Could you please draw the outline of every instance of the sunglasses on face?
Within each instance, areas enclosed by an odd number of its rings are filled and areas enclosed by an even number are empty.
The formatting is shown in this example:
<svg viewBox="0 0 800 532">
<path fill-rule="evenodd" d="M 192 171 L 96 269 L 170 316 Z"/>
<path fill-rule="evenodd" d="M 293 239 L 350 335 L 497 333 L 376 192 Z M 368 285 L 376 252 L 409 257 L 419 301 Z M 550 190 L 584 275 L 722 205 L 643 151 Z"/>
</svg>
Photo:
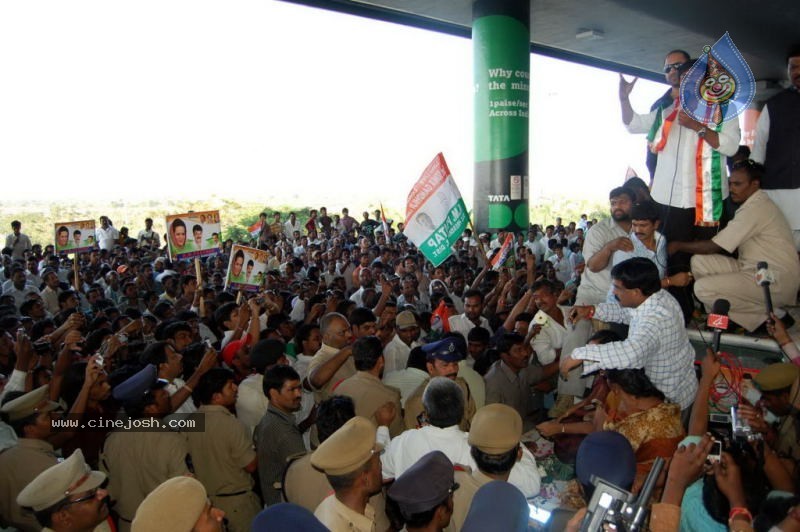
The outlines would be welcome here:
<svg viewBox="0 0 800 532">
<path fill-rule="evenodd" d="M 667 74 L 672 70 L 678 70 L 678 68 L 684 63 L 671 63 L 673 64 L 668 64 L 664 66 L 663 73 Z"/>
<path fill-rule="evenodd" d="M 65 507 L 76 504 L 94 499 L 96 496 L 98 488 L 94 488 L 88 492 L 86 496 L 73 500 L 72 500 L 63 505 Z"/>
</svg>

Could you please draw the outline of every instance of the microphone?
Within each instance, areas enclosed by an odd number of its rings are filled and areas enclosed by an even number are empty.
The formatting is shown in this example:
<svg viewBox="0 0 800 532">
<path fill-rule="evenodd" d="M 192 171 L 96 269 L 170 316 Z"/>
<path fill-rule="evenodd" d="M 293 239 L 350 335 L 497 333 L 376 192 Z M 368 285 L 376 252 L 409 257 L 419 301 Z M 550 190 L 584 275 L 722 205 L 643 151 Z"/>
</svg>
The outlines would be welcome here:
<svg viewBox="0 0 800 532">
<path fill-rule="evenodd" d="M 728 314 L 730 309 L 730 304 L 728 300 L 724 299 L 718 299 L 714 301 L 712 308 L 712 313 L 708 315 L 707 326 L 714 329 L 712 343 L 712 351 L 716 354 L 719 350 L 721 333 L 728 328 L 729 322 Z"/>
<path fill-rule="evenodd" d="M 769 271 L 767 262 L 762 261 L 757 263 L 756 283 L 763 288 L 768 318 L 768 320 L 772 320 L 771 316 L 773 312 L 773 307 L 770 290 L 769 289 L 773 279 Z"/>
</svg>

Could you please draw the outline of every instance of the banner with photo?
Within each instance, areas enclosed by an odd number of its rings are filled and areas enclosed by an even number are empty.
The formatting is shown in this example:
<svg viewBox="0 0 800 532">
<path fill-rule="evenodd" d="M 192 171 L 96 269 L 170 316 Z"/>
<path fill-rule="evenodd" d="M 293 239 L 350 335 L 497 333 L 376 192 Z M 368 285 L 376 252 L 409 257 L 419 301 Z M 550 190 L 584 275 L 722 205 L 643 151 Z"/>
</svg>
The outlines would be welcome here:
<svg viewBox="0 0 800 532">
<path fill-rule="evenodd" d="M 169 254 L 172 261 L 213 255 L 219 253 L 222 239 L 219 211 L 204 211 L 172 215 L 166 216 L 167 237 Z"/>
<path fill-rule="evenodd" d="M 452 177 L 442 154 L 440 152 L 429 165 L 408 195 L 404 233 L 412 243 L 416 245 L 424 255 L 434 266 L 438 266 L 451 255 L 453 245 L 461 236 L 469 221 L 467 209 L 455 182 Z"/>
<path fill-rule="evenodd" d="M 56 253 L 66 252 L 67 253 L 78 253 L 91 250 L 96 248 L 95 220 L 84 220 L 82 221 L 60 222 L 54 224 L 55 244 Z"/>
<path fill-rule="evenodd" d="M 235 290 L 256 291 L 263 285 L 267 269 L 268 254 L 267 251 L 235 244 L 232 248 L 227 273 L 225 284 L 225 288 L 231 288 Z"/>
</svg>

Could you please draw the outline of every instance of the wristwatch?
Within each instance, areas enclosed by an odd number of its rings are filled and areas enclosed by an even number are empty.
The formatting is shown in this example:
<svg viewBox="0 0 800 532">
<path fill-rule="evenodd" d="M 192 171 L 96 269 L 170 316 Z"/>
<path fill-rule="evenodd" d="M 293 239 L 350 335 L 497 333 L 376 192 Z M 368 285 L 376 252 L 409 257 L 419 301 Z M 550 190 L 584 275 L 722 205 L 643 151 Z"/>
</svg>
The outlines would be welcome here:
<svg viewBox="0 0 800 532">
<path fill-rule="evenodd" d="M 701 129 L 697 131 L 697 134 L 700 138 L 704 138 L 707 132 L 708 131 L 706 127 L 702 127 Z"/>
</svg>

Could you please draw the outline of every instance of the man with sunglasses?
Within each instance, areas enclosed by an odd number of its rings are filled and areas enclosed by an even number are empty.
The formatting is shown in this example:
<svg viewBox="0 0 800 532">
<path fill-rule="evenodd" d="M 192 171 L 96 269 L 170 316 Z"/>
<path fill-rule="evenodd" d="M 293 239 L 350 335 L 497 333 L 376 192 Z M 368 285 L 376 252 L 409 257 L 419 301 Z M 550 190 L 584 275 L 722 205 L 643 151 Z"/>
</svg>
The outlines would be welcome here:
<svg viewBox="0 0 800 532">
<path fill-rule="evenodd" d="M 17 498 L 18 504 L 33 511 L 43 531 L 64 532 L 83 530 L 92 530 L 96 532 L 111 531 L 107 501 L 108 492 L 100 487 L 106 481 L 106 475 L 98 471 L 93 471 L 85 461 L 81 450 L 77 449 L 66 460 L 51 467 L 40 474 L 23 489 Z"/>
<path fill-rule="evenodd" d="M 685 50 L 675 49 L 666 54 L 663 71 L 666 83 L 671 87 L 657 100 L 650 106 L 650 112 L 666 109 L 671 106 L 678 97 L 680 86 L 680 80 L 678 74 L 678 68 L 684 63 L 690 60 L 690 55 Z M 654 153 L 648 148 L 646 155 L 646 163 L 650 176 L 650 184 L 652 187 L 652 181 L 655 173 L 658 155 Z"/>
<path fill-rule="evenodd" d="M 741 135 L 738 120 L 728 120 L 715 127 L 696 121 L 682 109 L 679 99 L 680 80 L 694 66 L 694 61 L 688 60 L 677 66 L 677 72 L 673 72 L 677 61 L 669 63 L 665 67 L 667 78 L 676 84 L 672 87 L 677 89 L 677 96 L 668 107 L 656 109 L 647 114 L 638 114 L 633 111 L 629 98 L 637 79 L 628 82 L 620 75 L 619 95 L 623 122 L 631 134 L 647 134 L 650 150 L 658 156 L 652 181 L 651 196 L 662 208 L 662 221 L 663 233 L 668 242 L 673 240 L 688 241 L 710 238 L 716 232 L 721 220 L 716 204 L 708 204 L 706 197 L 716 198 L 714 186 L 719 186 L 719 202 L 728 196 L 725 160 L 737 152 Z M 689 256 L 677 256 L 670 262 L 670 272 L 687 270 Z M 703 179 L 704 188 L 711 187 L 705 194 L 697 194 L 698 171 L 713 177 Z M 704 162 L 699 169 L 697 161 L 700 155 Z"/>
</svg>

